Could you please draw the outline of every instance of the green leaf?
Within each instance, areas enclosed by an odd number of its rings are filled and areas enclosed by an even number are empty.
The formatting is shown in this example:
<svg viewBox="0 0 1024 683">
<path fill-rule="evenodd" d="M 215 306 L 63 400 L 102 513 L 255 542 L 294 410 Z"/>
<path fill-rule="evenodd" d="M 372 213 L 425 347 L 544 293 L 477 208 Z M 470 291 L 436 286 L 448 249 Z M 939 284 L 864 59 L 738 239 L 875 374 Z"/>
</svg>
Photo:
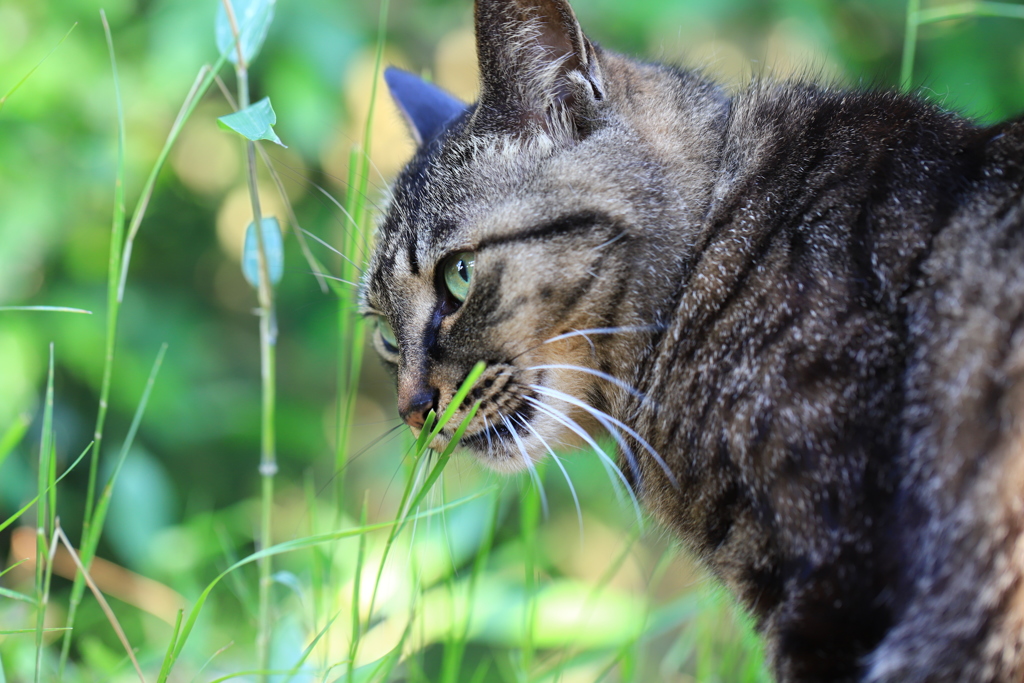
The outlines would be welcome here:
<svg viewBox="0 0 1024 683">
<path fill-rule="evenodd" d="M 207 585 L 196 601 L 174 644 L 173 650 L 169 649 L 157 679 L 157 683 L 165 683 L 188 638 L 209 595 L 221 580 L 235 570 L 263 558 L 299 550 L 338 540 L 393 527 L 394 522 L 383 522 L 286 541 L 260 550 L 236 562 L 223 571 Z M 440 514 L 488 494 L 492 489 L 486 489 L 448 503 L 409 516 L 406 521 L 423 519 Z"/>
<path fill-rule="evenodd" d="M 41 60 L 24 76 L 0 98 L 0 109 L 2 109 L 8 98 L 29 79 L 32 75 L 46 60 L 64 41 L 77 25 L 76 21 L 52 50 Z M 2 667 L 0 670 L 0 683 L 2 683 L 3 677 Z"/>
<path fill-rule="evenodd" d="M 268 274 L 272 285 L 276 285 L 281 279 L 283 275 L 283 241 L 279 223 L 275 217 L 264 217 L 262 221 L 262 234 L 264 251 L 267 261 Z M 247 227 L 243 250 L 242 267 L 245 278 L 254 287 L 258 287 L 259 281 L 259 244 L 255 227 L 255 221 Z"/>
<path fill-rule="evenodd" d="M 237 28 L 243 58 L 246 64 L 250 63 L 258 53 L 267 35 L 274 13 L 275 0 L 230 0 Z M 223 0 L 219 3 L 215 23 L 216 44 L 219 52 L 223 53 L 227 52 L 229 61 L 237 64 L 238 52 L 235 46 L 235 29 L 228 15 Z"/>
<path fill-rule="evenodd" d="M 276 122 L 276 115 L 268 97 L 266 97 L 244 109 L 218 118 L 218 122 L 221 127 L 234 131 L 251 141 L 268 140 L 287 148 L 275 133 L 272 127 Z"/>
<path fill-rule="evenodd" d="M 7 457 L 21 441 L 25 434 L 31 422 L 29 415 L 22 413 L 0 438 L 0 465 L 4 462 Z"/>
<path fill-rule="evenodd" d="M 89 314 L 93 313 L 87 310 L 75 308 L 56 306 L 0 306 L 0 311 L 36 311 L 59 312 Z"/>
<path fill-rule="evenodd" d="M 35 606 L 37 603 L 36 599 L 30 596 L 28 596 L 6 588 L 0 587 L 0 596 L 28 603 Z M 31 629 L 33 633 L 36 629 Z"/>
<path fill-rule="evenodd" d="M 0 533 L 20 517 L 40 499 L 38 495 L 29 500 L 21 509 L 0 523 Z M 56 478 L 52 484 L 48 486 L 44 493 L 47 493 L 76 467 L 90 450 L 94 442 L 90 442 L 78 457 L 67 469 L 60 477 Z M 0 576 L 10 570 L 10 568 L 0 571 Z"/>
</svg>

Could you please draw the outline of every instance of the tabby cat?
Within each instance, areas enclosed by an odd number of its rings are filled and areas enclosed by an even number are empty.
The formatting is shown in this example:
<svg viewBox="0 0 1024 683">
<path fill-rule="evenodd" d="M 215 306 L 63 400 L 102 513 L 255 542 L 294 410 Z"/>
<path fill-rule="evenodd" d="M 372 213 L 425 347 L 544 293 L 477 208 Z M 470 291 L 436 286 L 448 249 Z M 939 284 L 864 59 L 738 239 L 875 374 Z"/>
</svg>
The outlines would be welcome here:
<svg viewBox="0 0 1024 683">
<path fill-rule="evenodd" d="M 733 96 L 693 71 L 630 60 L 585 38 L 566 0 L 476 0 L 475 21 L 481 80 L 480 101 L 467 105 L 412 75 L 389 69 L 388 84 L 418 143 L 416 155 L 397 178 L 364 282 L 363 310 L 376 319 L 375 346 L 396 371 L 400 414 L 417 431 L 429 410 L 443 410 L 476 361 L 488 366 L 470 397 L 481 405 L 461 442 L 489 466 L 506 471 L 525 469 L 557 445 L 589 442 L 600 431 L 617 438 L 621 478 L 653 514 L 676 533 L 755 615 L 778 681 L 1022 681 L 1024 671 L 1024 119 L 984 128 L 910 96 L 760 80 Z"/>
</svg>

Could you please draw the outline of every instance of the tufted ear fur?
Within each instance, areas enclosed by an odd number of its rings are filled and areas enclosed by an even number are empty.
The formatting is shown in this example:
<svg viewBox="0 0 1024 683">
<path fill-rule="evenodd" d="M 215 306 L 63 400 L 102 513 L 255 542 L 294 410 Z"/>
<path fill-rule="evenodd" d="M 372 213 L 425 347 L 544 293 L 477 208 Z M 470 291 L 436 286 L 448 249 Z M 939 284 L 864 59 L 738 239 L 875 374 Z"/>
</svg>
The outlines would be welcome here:
<svg viewBox="0 0 1024 683">
<path fill-rule="evenodd" d="M 385 69 L 384 77 L 390 92 L 403 117 L 409 126 L 417 145 L 422 145 L 440 134 L 450 122 L 466 110 L 467 105 L 433 84 L 427 82 L 415 75 L 393 67 Z"/>
<path fill-rule="evenodd" d="M 475 15 L 477 48 L 481 73 L 481 107 L 489 123 L 509 133 L 538 126 L 547 133 L 566 131 L 578 137 L 586 134 L 594 117 L 594 106 L 605 97 L 595 48 L 584 35 L 567 0 L 476 0 Z"/>
</svg>

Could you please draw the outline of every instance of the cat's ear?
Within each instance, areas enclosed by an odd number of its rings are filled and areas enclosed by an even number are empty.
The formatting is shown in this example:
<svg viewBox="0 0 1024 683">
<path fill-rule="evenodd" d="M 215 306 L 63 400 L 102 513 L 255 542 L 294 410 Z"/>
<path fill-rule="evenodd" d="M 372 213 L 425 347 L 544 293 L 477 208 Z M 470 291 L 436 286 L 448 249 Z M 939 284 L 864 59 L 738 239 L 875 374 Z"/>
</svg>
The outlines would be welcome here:
<svg viewBox="0 0 1024 683">
<path fill-rule="evenodd" d="M 431 140 L 442 132 L 452 120 L 456 118 L 466 110 L 467 105 L 447 92 L 415 75 L 393 67 L 388 67 L 383 74 L 390 92 L 403 117 L 409 126 L 418 146 Z"/>
<path fill-rule="evenodd" d="M 567 0 L 476 0 L 475 15 L 477 48 L 481 74 L 481 105 L 488 118 L 507 130 L 514 130 L 536 124 L 549 131 L 555 127 L 568 127 L 575 132 L 582 132 L 593 117 L 594 104 L 604 98 L 604 87 L 595 49 L 583 33 Z"/>
</svg>

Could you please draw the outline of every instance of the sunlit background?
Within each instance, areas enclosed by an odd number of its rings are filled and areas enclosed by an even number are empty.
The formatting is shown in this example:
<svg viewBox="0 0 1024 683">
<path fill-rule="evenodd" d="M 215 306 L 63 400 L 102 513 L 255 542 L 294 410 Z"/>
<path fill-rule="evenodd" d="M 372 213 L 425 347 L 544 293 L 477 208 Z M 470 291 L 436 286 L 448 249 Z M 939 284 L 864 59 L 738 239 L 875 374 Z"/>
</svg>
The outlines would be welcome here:
<svg viewBox="0 0 1024 683">
<path fill-rule="evenodd" d="M 189 606 L 218 571 L 252 550 L 258 527 L 260 396 L 256 296 L 239 268 L 244 230 L 252 219 L 240 139 L 216 124 L 231 109 L 214 87 L 195 111 L 169 156 L 137 238 L 123 306 L 103 459 L 108 463 L 124 438 L 157 350 L 167 341 L 168 355 L 114 496 L 95 572 L 132 640 L 158 669 L 178 607 Z M 217 57 L 213 36 L 214 0 L 4 0 L 0 5 L 0 95 L 54 51 L 0 109 L 0 305 L 51 305 L 88 309 L 93 315 L 0 311 L 0 434 L 25 415 L 33 422 L 21 444 L 0 464 L 0 522 L 33 497 L 49 345 L 54 345 L 58 461 L 66 466 L 91 440 L 104 357 L 107 266 L 116 161 L 115 88 L 98 10 L 105 9 L 115 42 L 126 121 L 126 193 L 131 209 L 197 72 Z M 648 520 L 641 531 L 629 501 L 619 501 L 595 457 L 577 453 L 566 464 L 582 504 L 582 525 L 560 470 L 546 467 L 547 510 L 534 539 L 519 530 L 529 479 L 498 479 L 458 456 L 444 474 L 449 500 L 495 484 L 500 517 L 495 542 L 476 595 L 477 622 L 461 680 L 522 680 L 522 676 L 572 681 L 615 680 L 760 680 L 759 658 L 711 582 Z M 643 0 L 578 0 L 574 7 L 588 35 L 607 48 L 702 69 L 734 89 L 755 75 L 808 77 L 858 87 L 897 87 L 906 7 L 891 0 Z M 347 220 L 331 198 L 344 202 L 351 147 L 362 138 L 371 97 L 379 6 L 376 1 L 281 0 L 266 45 L 251 71 L 254 99 L 270 95 L 278 117 L 277 132 L 288 148 L 267 146 L 302 226 L 330 245 L 341 245 Z M 289 234 L 285 275 L 277 290 L 279 323 L 277 428 L 279 461 L 274 529 L 276 542 L 307 535 L 335 516 L 332 507 L 338 345 L 338 299 L 323 292 Z M 913 83 L 923 96 L 989 123 L 1024 111 L 1024 21 L 973 18 L 921 27 Z M 436 643 L 460 606 L 453 590 L 480 543 L 491 498 L 483 498 L 417 530 L 417 549 L 402 548 L 381 579 L 384 604 L 418 604 L 418 665 L 430 681 L 440 665 Z M 402 458 L 411 441 L 403 429 L 373 444 L 396 420 L 392 380 L 374 357 L 364 364 L 345 482 L 345 524 L 353 524 L 365 497 L 368 522 L 393 520 L 408 472 Z M 388 15 L 384 62 L 422 73 L 461 98 L 472 99 L 477 88 L 470 0 L 393 0 Z M 210 656 L 234 641 L 203 674 L 203 680 L 252 667 L 254 575 L 243 574 L 217 588 L 176 680 L 189 680 Z M 287 669 L 327 620 L 310 607 L 310 561 L 299 554 L 280 559 L 274 649 Z M 101 611 L 88 596 L 77 622 L 69 680 L 134 680 L 125 655 Z M 412 152 L 412 141 L 383 93 L 373 113 L 368 203 L 379 206 L 388 182 Z M 533 637 L 540 665 L 521 662 L 523 555 L 531 556 L 549 590 Z M 30 680 L 36 652 L 32 634 L 0 634 L 0 680 Z M 61 484 L 58 509 L 62 525 L 77 543 L 87 470 L 80 466 Z M 393 646 L 409 619 L 393 607 L 366 634 L 359 661 L 371 661 Z M 35 552 L 34 530 L 26 518 L 0 532 L 0 571 Z M 0 631 L 33 627 L 32 609 L 0 594 Z M 317 645 L 324 662 L 342 659 L 352 635 L 348 616 Z M 290 223 L 271 176 L 260 170 L 264 213 Z M 46 624 L 61 626 L 70 582 L 56 578 Z M 350 592 L 355 540 L 339 547 L 338 593 Z M 3 575 L 0 586 L 30 592 L 32 562 Z M 315 256 L 336 273 L 341 259 L 328 248 L 311 241 Z M 375 573 L 383 538 L 367 542 L 368 567 Z M 558 621 L 581 604 L 590 605 L 589 621 Z M 415 555 L 420 588 L 414 600 L 406 570 Z M 56 575 L 71 575 L 70 559 L 58 557 Z"/>
</svg>

